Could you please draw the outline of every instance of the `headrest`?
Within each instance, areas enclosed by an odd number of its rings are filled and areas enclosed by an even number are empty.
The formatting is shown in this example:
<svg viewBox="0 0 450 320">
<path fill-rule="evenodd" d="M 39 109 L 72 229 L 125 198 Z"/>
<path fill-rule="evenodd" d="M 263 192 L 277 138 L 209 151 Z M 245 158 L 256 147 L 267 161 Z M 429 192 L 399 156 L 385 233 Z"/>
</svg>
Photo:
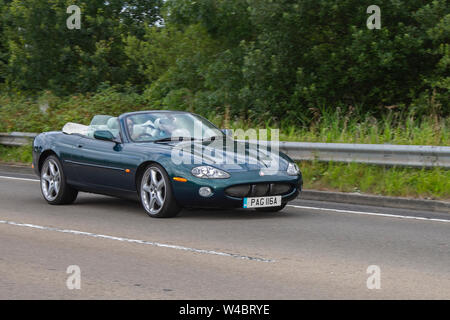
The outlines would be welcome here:
<svg viewBox="0 0 450 320">
<path fill-rule="evenodd" d="M 107 124 L 108 128 L 111 129 L 119 129 L 119 123 L 117 117 L 112 118 L 108 119 Z"/>
<path fill-rule="evenodd" d="M 111 118 L 112 118 L 112 116 L 106 115 L 95 115 L 92 120 L 90 124 L 91 126 L 100 125 L 106 125 L 108 120 Z"/>
</svg>

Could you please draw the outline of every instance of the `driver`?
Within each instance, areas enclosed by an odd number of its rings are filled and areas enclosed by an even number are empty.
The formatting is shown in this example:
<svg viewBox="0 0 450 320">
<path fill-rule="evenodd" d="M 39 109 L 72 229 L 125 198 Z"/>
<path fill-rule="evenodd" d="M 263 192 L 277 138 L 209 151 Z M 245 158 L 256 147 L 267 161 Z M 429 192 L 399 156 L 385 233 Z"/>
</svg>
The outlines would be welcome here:
<svg viewBox="0 0 450 320">
<path fill-rule="evenodd" d="M 172 117 L 167 117 L 163 118 L 160 118 L 155 121 L 155 127 L 159 129 L 159 136 L 162 138 L 168 138 L 172 136 L 173 132 L 177 129 L 176 124 L 176 118 Z"/>
<path fill-rule="evenodd" d="M 151 140 L 154 136 L 155 127 L 151 120 L 146 121 L 148 122 L 136 124 L 135 120 L 133 118 L 129 117 L 126 122 L 127 123 L 128 131 L 130 136 L 133 141 L 140 141 Z"/>
<path fill-rule="evenodd" d="M 156 119 L 153 124 L 150 120 L 142 124 L 136 124 L 132 117 L 128 117 L 126 120 L 128 131 L 130 136 L 133 141 L 139 141 L 143 139 L 148 139 L 144 136 L 148 136 L 149 140 L 153 140 L 150 138 L 155 138 L 159 139 L 164 138 L 170 138 L 176 129 L 176 118 L 172 117 L 164 117 Z"/>
</svg>

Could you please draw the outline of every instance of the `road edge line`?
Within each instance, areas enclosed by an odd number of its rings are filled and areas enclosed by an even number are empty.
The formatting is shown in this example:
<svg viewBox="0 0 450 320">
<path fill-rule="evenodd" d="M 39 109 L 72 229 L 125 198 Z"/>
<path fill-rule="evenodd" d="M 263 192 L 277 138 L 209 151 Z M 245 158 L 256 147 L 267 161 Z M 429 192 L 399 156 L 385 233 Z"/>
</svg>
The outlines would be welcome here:
<svg viewBox="0 0 450 320">
<path fill-rule="evenodd" d="M 435 200 L 428 200 L 404 198 L 362 194 L 336 192 L 309 190 L 303 190 L 297 199 L 297 201 L 306 200 L 331 202 L 371 206 L 415 210 L 420 210 L 444 213 L 450 213 L 450 202 Z"/>
</svg>

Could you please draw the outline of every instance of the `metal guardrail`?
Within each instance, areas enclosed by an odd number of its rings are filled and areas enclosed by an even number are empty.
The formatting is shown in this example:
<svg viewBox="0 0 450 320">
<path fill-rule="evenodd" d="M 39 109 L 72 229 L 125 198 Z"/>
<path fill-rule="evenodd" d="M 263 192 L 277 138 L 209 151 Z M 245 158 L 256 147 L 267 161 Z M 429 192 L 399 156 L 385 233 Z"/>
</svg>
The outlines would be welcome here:
<svg viewBox="0 0 450 320">
<path fill-rule="evenodd" d="M 288 155 L 295 160 L 312 160 L 342 162 L 351 162 L 384 165 L 408 166 L 421 167 L 439 167 L 450 168 L 450 147 L 438 146 L 393 145 L 383 144 L 357 144 L 333 143 L 284 142 L 282 140 L 279 145 L 280 150 Z M 30 144 L 32 140 L 37 134 L 33 133 L 28 133 L 15 132 L 11 133 L 0 133 L 0 144 L 11 146 L 21 146 Z"/>
<path fill-rule="evenodd" d="M 280 150 L 296 160 L 316 160 L 323 161 L 352 162 L 383 165 L 412 166 L 417 167 L 439 167 L 450 168 L 450 147 L 436 146 L 398 145 L 370 144 L 356 144 L 334 143 L 315 143 L 293 142 L 280 142 Z"/>
<path fill-rule="evenodd" d="M 34 137 L 38 136 L 37 135 L 36 133 L 27 133 L 17 132 L 13 132 L 11 133 L 0 133 L 0 143 L 1 145 L 12 146 L 23 146 L 31 143 Z"/>
</svg>

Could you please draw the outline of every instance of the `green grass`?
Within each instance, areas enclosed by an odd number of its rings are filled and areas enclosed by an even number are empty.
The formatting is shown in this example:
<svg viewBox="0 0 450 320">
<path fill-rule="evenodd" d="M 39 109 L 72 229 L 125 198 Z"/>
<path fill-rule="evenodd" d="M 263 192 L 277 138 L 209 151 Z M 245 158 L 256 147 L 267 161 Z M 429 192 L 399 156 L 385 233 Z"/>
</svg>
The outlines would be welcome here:
<svg viewBox="0 0 450 320">
<path fill-rule="evenodd" d="M 280 140 L 293 141 L 338 143 L 390 144 L 407 145 L 431 145 L 450 146 L 450 123 L 449 119 L 437 119 L 432 116 L 426 117 L 418 120 L 412 115 L 411 115 L 402 120 L 398 119 L 394 121 L 388 118 L 377 120 L 374 118 L 347 121 L 346 117 L 342 118 L 337 117 L 332 121 L 328 121 L 322 120 L 308 127 L 302 127 L 288 126 L 281 131 Z"/>
<path fill-rule="evenodd" d="M 363 115 L 353 114 L 351 110 L 343 114 L 338 107 L 333 113 L 324 114 L 306 125 L 283 122 L 276 124 L 267 123 L 256 125 L 238 119 L 230 123 L 233 129 L 241 128 L 245 129 L 252 128 L 280 129 L 280 141 L 324 142 L 322 143 L 351 143 L 376 144 L 422 145 L 450 146 L 450 119 L 432 115 L 421 117 L 417 117 L 412 113 L 405 115 L 398 113 L 388 113 L 379 120 L 369 115 Z M 210 118 L 214 123 L 221 125 L 225 122 L 219 114 Z"/>
<path fill-rule="evenodd" d="M 13 147 L 6 146 L 0 145 L 0 162 L 7 163 L 18 163 L 31 164 L 32 160 L 32 155 L 31 146 Z"/>
<path fill-rule="evenodd" d="M 450 170 L 439 168 L 434 168 L 430 169 L 422 168 L 389 167 L 351 163 L 329 163 L 304 161 L 299 163 L 304 179 L 304 187 L 307 189 L 340 191 L 345 192 L 357 192 L 382 195 L 421 198 L 442 199 L 446 200 L 450 199 Z"/>
</svg>

